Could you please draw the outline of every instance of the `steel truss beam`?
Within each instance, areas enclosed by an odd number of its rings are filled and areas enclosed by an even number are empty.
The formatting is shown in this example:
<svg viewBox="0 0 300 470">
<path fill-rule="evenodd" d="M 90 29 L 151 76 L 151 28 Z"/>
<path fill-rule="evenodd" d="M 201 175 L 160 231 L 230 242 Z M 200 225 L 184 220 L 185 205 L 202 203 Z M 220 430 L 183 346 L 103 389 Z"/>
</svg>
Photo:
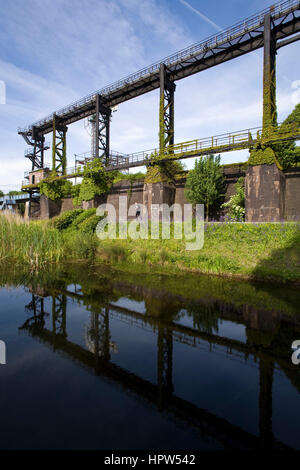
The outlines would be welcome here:
<svg viewBox="0 0 300 470">
<path fill-rule="evenodd" d="M 218 34 L 175 54 L 132 75 L 65 107 L 57 112 L 63 119 L 65 126 L 93 114 L 95 109 L 95 99 L 96 93 L 106 99 L 106 106 L 111 107 L 160 87 L 160 63 L 165 63 L 170 71 L 169 79 L 173 81 L 181 79 L 193 74 L 248 53 L 264 46 L 264 17 L 268 10 L 264 10 L 253 17 Z M 269 10 L 273 21 L 273 30 L 276 40 L 285 39 L 300 32 L 300 2 L 293 0 L 282 2 Z M 37 126 L 40 133 L 45 134 L 52 131 L 52 114 L 33 124 Z M 24 129 L 19 129 L 20 134 L 31 133 L 32 125 Z"/>
<path fill-rule="evenodd" d="M 174 145 L 174 94 L 176 86 L 169 78 L 168 70 L 165 64 L 160 64 L 160 97 L 159 120 L 159 143 L 160 153 L 165 153 L 169 147 Z"/>
<path fill-rule="evenodd" d="M 52 155 L 52 171 L 58 174 L 64 175 L 66 172 L 67 161 L 66 154 L 66 139 L 67 127 L 55 113 L 53 115 L 53 132 Z"/>
<path fill-rule="evenodd" d="M 106 104 L 104 99 L 100 95 L 96 95 L 95 112 L 95 146 L 94 144 L 95 152 L 95 157 L 100 158 L 105 166 L 109 165 L 110 147 L 110 129 L 111 109 Z"/>
</svg>

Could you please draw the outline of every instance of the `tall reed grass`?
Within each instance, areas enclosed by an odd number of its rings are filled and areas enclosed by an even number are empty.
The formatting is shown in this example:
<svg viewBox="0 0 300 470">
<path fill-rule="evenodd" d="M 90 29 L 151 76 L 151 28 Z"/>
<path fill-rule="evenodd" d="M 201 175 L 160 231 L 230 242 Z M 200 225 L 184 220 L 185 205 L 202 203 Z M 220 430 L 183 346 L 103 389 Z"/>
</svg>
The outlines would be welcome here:
<svg viewBox="0 0 300 470">
<path fill-rule="evenodd" d="M 73 234 L 63 234 L 58 230 L 41 221 L 33 222 L 25 222 L 23 218 L 10 212 L 4 211 L 0 215 L 0 263 L 12 263 L 18 265 L 22 265 L 26 264 L 30 269 L 40 269 L 45 268 L 48 263 L 56 263 L 66 259 L 73 259 L 88 258 L 94 255 L 97 243 L 93 235 Z"/>
</svg>

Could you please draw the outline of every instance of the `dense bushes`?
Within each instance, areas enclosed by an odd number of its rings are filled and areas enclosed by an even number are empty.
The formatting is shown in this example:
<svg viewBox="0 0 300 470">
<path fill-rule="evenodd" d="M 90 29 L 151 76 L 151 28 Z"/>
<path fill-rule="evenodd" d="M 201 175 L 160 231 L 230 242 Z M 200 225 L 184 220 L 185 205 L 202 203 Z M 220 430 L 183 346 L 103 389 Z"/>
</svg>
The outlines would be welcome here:
<svg viewBox="0 0 300 470">
<path fill-rule="evenodd" d="M 95 196 L 104 194 L 108 193 L 113 183 L 114 176 L 111 172 L 107 172 L 103 166 L 100 158 L 93 160 L 85 165 L 83 169 L 82 174 L 83 179 L 81 185 L 73 190 L 74 197 L 73 198 L 73 202 L 75 206 L 79 205 L 83 201 L 87 201 L 92 200 Z"/>
<path fill-rule="evenodd" d="M 79 228 L 80 232 L 87 233 L 94 233 L 98 224 L 102 218 L 103 217 L 98 216 L 95 214 L 87 218 L 80 224 L 79 223 L 78 230 Z"/>
<path fill-rule="evenodd" d="M 57 229 L 61 231 L 67 230 L 69 232 L 77 231 L 83 233 L 89 233 L 91 234 L 95 232 L 96 227 L 98 223 L 102 217 L 96 215 L 96 208 L 92 208 L 87 210 L 79 209 L 70 210 L 65 212 L 56 218 L 52 221 L 50 221 L 50 225 Z"/>
<path fill-rule="evenodd" d="M 72 229 L 78 229 L 81 224 L 87 219 L 96 214 L 96 208 L 89 208 L 91 209 L 84 210 L 74 219 L 71 225 L 72 225 Z"/>
<path fill-rule="evenodd" d="M 53 226 L 59 230 L 64 230 L 68 228 L 77 217 L 79 215 L 83 213 L 83 209 L 73 209 L 75 210 L 70 210 L 63 213 L 57 217 L 53 220 Z"/>
<path fill-rule="evenodd" d="M 73 186 L 71 182 L 67 180 L 63 180 L 62 179 L 58 180 L 46 180 L 42 181 L 39 185 L 39 189 L 40 193 L 52 200 L 60 199 L 66 197 L 68 197 L 72 192 L 72 188 Z"/>
</svg>

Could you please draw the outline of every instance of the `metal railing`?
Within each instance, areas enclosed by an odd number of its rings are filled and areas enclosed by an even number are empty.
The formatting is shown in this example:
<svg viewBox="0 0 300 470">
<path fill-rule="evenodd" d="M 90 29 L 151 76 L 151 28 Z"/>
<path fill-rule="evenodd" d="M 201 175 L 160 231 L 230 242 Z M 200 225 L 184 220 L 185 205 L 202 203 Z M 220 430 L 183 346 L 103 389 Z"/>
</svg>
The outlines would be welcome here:
<svg viewBox="0 0 300 470">
<path fill-rule="evenodd" d="M 204 154 L 228 151 L 233 150 L 239 150 L 251 147 L 259 140 L 266 144 L 268 142 L 277 142 L 294 138 L 297 139 L 300 137 L 300 124 L 296 122 L 288 125 L 283 125 L 282 129 L 274 127 L 265 130 L 261 127 L 250 128 L 245 130 L 223 134 L 215 136 L 198 139 L 176 144 L 167 148 L 165 154 L 160 154 L 158 149 L 152 149 L 145 151 L 133 153 L 128 155 L 128 161 L 118 165 L 118 168 L 129 166 L 133 167 L 136 164 L 147 163 L 155 160 L 155 155 L 160 159 L 177 159 Z"/>
<path fill-rule="evenodd" d="M 300 139 L 300 124 L 297 122 L 287 124 L 280 124 L 279 127 L 272 127 L 265 129 L 258 127 L 248 129 L 189 141 L 176 144 L 167 148 L 163 154 L 156 148 L 129 154 L 122 154 L 119 158 L 116 156 L 107 167 L 107 170 L 117 170 L 137 166 L 141 166 L 157 162 L 161 160 L 168 160 L 186 158 L 195 156 L 206 155 L 212 153 L 225 152 L 233 150 L 240 150 L 248 148 L 255 145 L 259 140 L 263 145 L 288 140 L 295 140 Z M 66 168 L 66 174 L 59 177 L 81 177 L 85 164 L 81 164 Z M 27 180 L 23 186 L 29 185 Z M 91 153 L 87 152 L 83 155 Z"/>
<path fill-rule="evenodd" d="M 160 63 L 163 63 L 170 67 L 175 65 L 198 54 L 198 53 L 221 45 L 240 36 L 245 33 L 255 29 L 263 24 L 265 14 L 271 12 L 273 19 L 300 8 L 300 0 L 287 0 L 279 2 L 268 8 L 266 8 L 227 29 L 224 30 L 217 34 L 211 36 L 204 40 L 177 52 L 134 73 L 88 95 L 79 100 L 74 102 L 67 106 L 59 109 L 54 113 L 58 116 L 62 116 L 68 113 L 94 101 L 97 94 L 104 96 L 125 86 L 159 72 Z M 40 127 L 53 120 L 53 113 L 46 117 L 37 121 L 25 128 L 18 128 L 18 132 L 28 132 L 33 126 Z"/>
</svg>

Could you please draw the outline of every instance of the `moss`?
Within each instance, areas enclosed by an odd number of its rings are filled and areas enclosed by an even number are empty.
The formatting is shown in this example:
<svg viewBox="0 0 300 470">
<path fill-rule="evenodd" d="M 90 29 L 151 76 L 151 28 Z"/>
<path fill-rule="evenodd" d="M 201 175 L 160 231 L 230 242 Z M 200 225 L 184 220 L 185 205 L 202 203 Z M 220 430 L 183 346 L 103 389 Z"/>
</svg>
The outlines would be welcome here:
<svg viewBox="0 0 300 470">
<path fill-rule="evenodd" d="M 162 151 L 164 149 L 165 145 L 165 133 L 164 114 L 164 95 L 163 92 L 160 96 L 159 116 L 159 141 L 160 151 Z"/>
<path fill-rule="evenodd" d="M 276 95 L 276 60 L 273 66 L 267 65 L 264 71 L 263 90 L 263 133 L 264 137 L 268 137 L 272 132 L 273 128 L 277 126 L 277 118 Z"/>
<path fill-rule="evenodd" d="M 182 163 L 178 160 L 161 161 L 161 156 L 155 151 L 149 158 L 149 163 L 147 166 L 147 173 L 144 179 L 145 183 L 150 183 L 165 182 L 174 183 L 176 178 L 184 171 L 184 167 Z"/>
<path fill-rule="evenodd" d="M 275 153 L 271 147 L 264 148 L 266 149 L 258 148 L 252 149 L 250 152 L 250 157 L 248 161 L 248 164 L 253 166 L 256 165 L 260 165 L 264 164 L 271 165 L 275 163 L 276 161 Z"/>
</svg>

